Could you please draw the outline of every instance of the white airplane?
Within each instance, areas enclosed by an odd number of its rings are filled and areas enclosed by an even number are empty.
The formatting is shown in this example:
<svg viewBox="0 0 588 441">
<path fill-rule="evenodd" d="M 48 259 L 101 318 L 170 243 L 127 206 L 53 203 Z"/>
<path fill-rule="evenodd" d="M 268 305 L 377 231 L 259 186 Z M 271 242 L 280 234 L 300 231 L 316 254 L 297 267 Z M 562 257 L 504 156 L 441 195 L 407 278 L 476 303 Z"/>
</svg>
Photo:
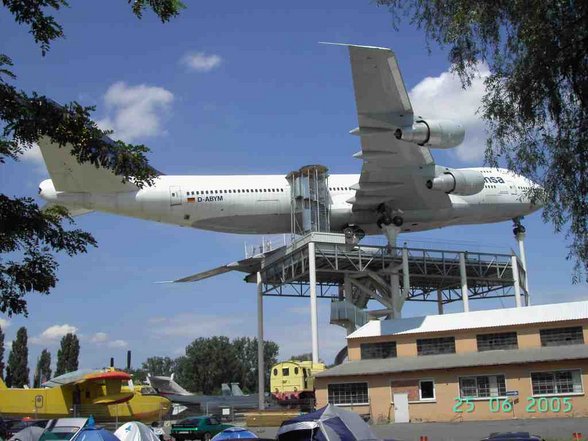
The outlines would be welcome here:
<svg viewBox="0 0 588 441">
<path fill-rule="evenodd" d="M 361 174 L 331 174 L 328 179 L 331 207 L 331 232 L 344 232 L 360 239 L 366 234 L 386 233 L 392 244 L 398 232 L 420 231 L 455 225 L 491 223 L 514 219 L 516 228 L 522 228 L 519 219 L 539 209 L 540 205 L 531 203 L 528 190 L 537 186 L 529 180 L 505 169 L 485 168 L 467 168 L 457 169 L 436 165 L 429 149 L 443 149 L 455 147 L 464 140 L 464 128 L 455 122 L 415 117 L 394 53 L 385 48 L 345 45 L 349 48 L 359 126 L 350 132 L 361 138 L 361 151 L 353 156 L 363 161 Z M 95 210 L 183 226 L 222 232 L 250 234 L 290 233 L 290 187 L 285 175 L 193 176 L 158 176 L 153 186 L 140 189 L 132 183 L 122 183 L 120 177 L 105 169 L 98 169 L 90 164 L 79 164 L 66 147 L 60 148 L 45 137 L 39 144 L 51 178 L 42 182 L 39 190 L 41 197 L 50 203 L 66 206 L 74 216 Z"/>
</svg>

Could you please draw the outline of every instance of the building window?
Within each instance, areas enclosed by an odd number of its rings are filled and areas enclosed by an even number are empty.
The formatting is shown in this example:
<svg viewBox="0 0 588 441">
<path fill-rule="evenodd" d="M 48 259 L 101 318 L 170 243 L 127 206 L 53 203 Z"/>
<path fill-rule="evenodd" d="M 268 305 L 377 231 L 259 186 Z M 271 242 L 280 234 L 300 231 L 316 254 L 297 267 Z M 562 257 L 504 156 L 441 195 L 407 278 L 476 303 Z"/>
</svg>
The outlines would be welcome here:
<svg viewBox="0 0 588 441">
<path fill-rule="evenodd" d="M 369 404 L 368 395 L 368 383 L 342 383 L 338 384 L 328 384 L 328 400 L 330 404 L 348 405 Z"/>
<path fill-rule="evenodd" d="M 459 381 L 460 389 L 460 397 L 464 398 L 468 397 L 473 398 L 478 398 L 501 397 L 506 395 L 506 390 L 505 375 L 492 375 L 490 376 L 482 376 L 460 377 Z"/>
<path fill-rule="evenodd" d="M 366 343 L 360 345 L 361 351 L 361 359 L 376 359 L 395 358 L 397 355 L 396 342 L 378 342 L 376 343 Z"/>
<path fill-rule="evenodd" d="M 568 370 L 531 373 L 531 379 L 533 395 L 565 394 L 582 393 L 583 391 L 581 376 L 581 371 L 579 370 Z"/>
<path fill-rule="evenodd" d="M 455 337 L 443 337 L 441 338 L 421 339 L 417 339 L 417 352 L 419 356 L 424 355 L 444 354 L 451 353 L 455 353 Z"/>
<path fill-rule="evenodd" d="M 435 389 L 433 380 L 419 380 L 419 396 L 420 400 L 435 400 Z"/>
<path fill-rule="evenodd" d="M 508 332 L 504 333 L 481 334 L 476 336 L 477 342 L 478 351 L 483 351 L 511 349 L 518 349 L 517 336 L 517 332 Z"/>
<path fill-rule="evenodd" d="M 582 326 L 576 327 L 546 329 L 540 330 L 541 346 L 557 346 L 564 345 L 583 344 L 584 342 Z"/>
</svg>

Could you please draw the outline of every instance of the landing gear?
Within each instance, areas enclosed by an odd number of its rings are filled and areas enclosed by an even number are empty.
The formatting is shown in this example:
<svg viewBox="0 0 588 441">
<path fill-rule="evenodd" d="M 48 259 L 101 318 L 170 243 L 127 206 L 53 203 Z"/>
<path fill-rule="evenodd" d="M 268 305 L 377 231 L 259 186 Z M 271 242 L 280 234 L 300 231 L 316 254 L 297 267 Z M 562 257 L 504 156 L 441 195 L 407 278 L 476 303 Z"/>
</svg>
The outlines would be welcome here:
<svg viewBox="0 0 588 441">
<path fill-rule="evenodd" d="M 351 245 L 355 245 L 365 237 L 365 231 L 358 227 L 353 225 L 343 228 L 343 233 L 345 236 L 346 243 Z"/>
<path fill-rule="evenodd" d="M 385 226 L 393 225 L 397 227 L 401 227 L 404 223 L 404 219 L 399 215 L 393 215 L 392 209 L 384 204 L 382 204 L 378 207 L 377 211 L 380 215 L 377 221 L 377 226 L 381 229 Z"/>
</svg>

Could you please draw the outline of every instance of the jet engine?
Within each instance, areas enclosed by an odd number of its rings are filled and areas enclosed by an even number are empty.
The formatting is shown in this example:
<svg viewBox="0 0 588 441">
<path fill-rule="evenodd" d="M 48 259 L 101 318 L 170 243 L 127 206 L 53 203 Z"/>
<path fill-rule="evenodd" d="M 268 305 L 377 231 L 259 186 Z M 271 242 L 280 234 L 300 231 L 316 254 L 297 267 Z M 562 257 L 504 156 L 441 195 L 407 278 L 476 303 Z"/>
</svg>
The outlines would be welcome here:
<svg viewBox="0 0 588 441">
<path fill-rule="evenodd" d="M 468 170 L 446 169 L 446 171 L 434 178 L 426 182 L 427 188 L 437 191 L 442 191 L 448 194 L 453 194 L 465 196 L 477 194 L 484 188 L 484 177 L 481 172 L 473 170 Z"/>
<path fill-rule="evenodd" d="M 461 124 L 448 120 L 427 120 L 420 119 L 415 121 L 413 125 L 409 127 L 402 127 L 397 129 L 394 134 L 397 139 L 417 144 L 421 146 L 427 146 L 433 148 L 445 149 L 458 146 L 463 141 L 465 134 L 464 128 Z"/>
</svg>

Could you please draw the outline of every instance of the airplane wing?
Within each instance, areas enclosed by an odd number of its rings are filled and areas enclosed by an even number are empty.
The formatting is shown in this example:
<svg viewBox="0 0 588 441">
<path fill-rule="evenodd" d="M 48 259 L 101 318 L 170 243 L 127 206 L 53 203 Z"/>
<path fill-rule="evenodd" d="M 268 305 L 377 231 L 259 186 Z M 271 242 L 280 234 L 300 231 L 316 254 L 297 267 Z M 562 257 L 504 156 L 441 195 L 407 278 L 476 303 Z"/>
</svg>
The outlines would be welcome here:
<svg viewBox="0 0 588 441">
<path fill-rule="evenodd" d="M 213 269 L 198 273 L 182 278 L 171 281 L 171 283 L 175 283 L 194 282 L 232 271 L 238 271 L 250 274 L 258 271 L 264 258 L 272 254 L 280 248 L 262 253 L 249 258 L 244 259 L 214 268 Z"/>
<path fill-rule="evenodd" d="M 350 133 L 361 137 L 361 151 L 353 156 L 364 161 L 359 181 L 353 188 L 356 192 L 355 196 L 349 200 L 354 213 L 365 212 L 373 212 L 382 202 L 389 202 L 396 210 L 411 210 L 445 208 L 451 205 L 449 196 L 440 192 L 431 192 L 426 187 L 426 181 L 434 172 L 435 162 L 428 148 L 400 140 L 395 137 L 396 129 L 413 125 L 414 114 L 395 55 L 390 49 L 374 47 L 347 45 L 350 57 L 359 127 Z"/>
<path fill-rule="evenodd" d="M 116 381 L 121 382 L 130 380 L 132 377 L 125 372 L 107 369 L 105 370 L 78 370 L 55 377 L 47 381 L 42 384 L 43 387 L 55 387 L 78 384 L 89 381 Z"/>
</svg>

